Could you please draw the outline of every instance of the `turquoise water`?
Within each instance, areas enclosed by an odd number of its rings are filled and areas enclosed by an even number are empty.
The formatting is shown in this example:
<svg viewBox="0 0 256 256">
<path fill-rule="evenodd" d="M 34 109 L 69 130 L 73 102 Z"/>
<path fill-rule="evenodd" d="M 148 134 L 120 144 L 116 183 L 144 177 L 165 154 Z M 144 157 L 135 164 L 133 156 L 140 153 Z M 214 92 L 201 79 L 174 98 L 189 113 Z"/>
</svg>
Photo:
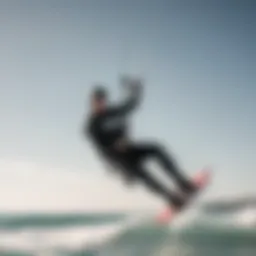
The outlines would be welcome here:
<svg viewBox="0 0 256 256">
<path fill-rule="evenodd" d="M 149 221 L 144 218 L 138 222 L 131 221 L 131 217 L 136 220 L 135 214 L 125 214 L 121 213 L 109 214 L 95 213 L 63 214 L 2 214 L 0 217 L 0 255 L 15 255 L 19 256 L 24 255 L 59 255 L 76 256 L 80 255 L 89 256 L 113 256 L 117 255 L 130 256 L 166 256 L 164 255 L 183 256 L 252 256 L 256 256 L 256 232 L 255 219 L 256 215 L 254 209 L 240 209 L 239 211 L 226 213 L 221 212 L 212 216 L 209 213 L 205 214 L 199 211 L 195 213 L 189 212 L 180 217 L 173 225 L 162 227 L 155 225 L 151 218 Z"/>
</svg>

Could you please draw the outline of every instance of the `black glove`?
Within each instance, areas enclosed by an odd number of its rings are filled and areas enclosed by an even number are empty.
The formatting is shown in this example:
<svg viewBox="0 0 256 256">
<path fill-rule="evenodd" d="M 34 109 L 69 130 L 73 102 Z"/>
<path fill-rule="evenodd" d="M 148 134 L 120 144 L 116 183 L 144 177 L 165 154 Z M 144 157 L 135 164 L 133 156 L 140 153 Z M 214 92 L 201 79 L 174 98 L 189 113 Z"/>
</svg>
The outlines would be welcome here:
<svg viewBox="0 0 256 256">
<path fill-rule="evenodd" d="M 142 80 L 138 78 L 135 78 L 127 76 L 122 76 L 121 79 L 121 84 L 125 89 L 129 91 L 129 93 L 140 93 L 141 89 L 142 91 L 143 84 Z"/>
</svg>

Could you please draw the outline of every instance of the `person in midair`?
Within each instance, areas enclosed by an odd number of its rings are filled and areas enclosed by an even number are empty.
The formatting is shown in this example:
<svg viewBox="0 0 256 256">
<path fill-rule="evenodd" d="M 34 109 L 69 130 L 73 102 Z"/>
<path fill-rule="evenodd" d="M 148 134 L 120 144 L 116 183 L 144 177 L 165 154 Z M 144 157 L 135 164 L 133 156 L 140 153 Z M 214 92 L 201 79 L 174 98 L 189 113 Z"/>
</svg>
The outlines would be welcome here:
<svg viewBox="0 0 256 256">
<path fill-rule="evenodd" d="M 107 89 L 101 85 L 96 85 L 93 90 L 90 99 L 90 112 L 85 124 L 84 131 L 94 146 L 96 150 L 111 167 L 121 173 L 128 181 L 133 182 L 138 180 L 142 182 L 153 192 L 163 197 L 169 205 L 178 209 L 182 208 L 186 201 L 186 196 L 195 192 L 196 188 L 190 180 L 184 176 L 172 157 L 166 150 L 164 146 L 159 143 L 153 142 L 136 142 L 131 139 L 127 122 L 130 115 L 140 106 L 143 89 L 141 80 L 126 78 L 123 83 L 129 93 L 128 98 L 119 104 L 116 105 L 110 104 Z M 144 165 L 145 161 L 150 158 L 155 158 L 159 162 L 166 174 L 175 180 L 180 189 L 181 193 L 175 193 L 169 190 L 151 175 Z"/>
</svg>

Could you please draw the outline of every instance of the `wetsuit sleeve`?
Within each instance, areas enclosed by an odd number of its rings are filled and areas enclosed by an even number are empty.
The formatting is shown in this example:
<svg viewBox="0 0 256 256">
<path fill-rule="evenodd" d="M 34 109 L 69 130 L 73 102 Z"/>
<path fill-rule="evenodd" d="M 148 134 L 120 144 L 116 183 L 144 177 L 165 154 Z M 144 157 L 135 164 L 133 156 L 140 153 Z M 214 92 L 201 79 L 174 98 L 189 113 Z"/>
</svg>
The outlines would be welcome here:
<svg viewBox="0 0 256 256">
<path fill-rule="evenodd" d="M 142 86 L 140 85 L 138 86 L 134 86 L 130 88 L 130 94 L 128 98 L 122 103 L 116 106 L 111 107 L 108 111 L 108 115 L 113 116 L 122 116 L 128 114 L 134 110 L 138 107 L 141 101 L 142 90 Z"/>
</svg>

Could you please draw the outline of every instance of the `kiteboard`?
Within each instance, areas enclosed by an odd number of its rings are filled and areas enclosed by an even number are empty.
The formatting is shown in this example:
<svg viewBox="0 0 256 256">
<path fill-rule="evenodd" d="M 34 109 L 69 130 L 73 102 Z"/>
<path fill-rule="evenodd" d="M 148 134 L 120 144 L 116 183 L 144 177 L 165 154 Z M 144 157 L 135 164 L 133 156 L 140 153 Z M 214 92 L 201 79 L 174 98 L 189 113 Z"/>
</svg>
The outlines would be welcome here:
<svg viewBox="0 0 256 256">
<path fill-rule="evenodd" d="M 211 173 L 210 169 L 203 169 L 195 174 L 192 178 L 192 182 L 196 185 L 198 189 L 191 195 L 187 196 L 186 201 L 184 206 L 180 209 L 179 210 L 169 206 L 156 215 L 156 219 L 157 223 L 162 224 L 167 224 L 173 221 L 177 215 L 178 215 L 182 212 L 189 206 L 191 202 L 198 194 L 202 193 L 204 189 L 208 186 L 211 179 Z"/>
</svg>

